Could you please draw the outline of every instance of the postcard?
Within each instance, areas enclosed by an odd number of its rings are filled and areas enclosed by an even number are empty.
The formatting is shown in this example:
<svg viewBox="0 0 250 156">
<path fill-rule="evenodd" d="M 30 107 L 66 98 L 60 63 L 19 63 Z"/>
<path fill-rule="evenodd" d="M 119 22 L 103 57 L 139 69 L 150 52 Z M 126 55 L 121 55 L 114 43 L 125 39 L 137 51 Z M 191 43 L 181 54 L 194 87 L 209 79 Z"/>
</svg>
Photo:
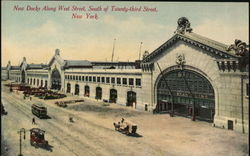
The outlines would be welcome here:
<svg viewBox="0 0 250 156">
<path fill-rule="evenodd" d="M 1 156 L 87 156 L 91 155 L 106 156 L 196 156 L 249 155 L 249 4 L 245 2 L 193 2 L 91 1 L 1 1 L 2 18 L 1 45 Z"/>
</svg>

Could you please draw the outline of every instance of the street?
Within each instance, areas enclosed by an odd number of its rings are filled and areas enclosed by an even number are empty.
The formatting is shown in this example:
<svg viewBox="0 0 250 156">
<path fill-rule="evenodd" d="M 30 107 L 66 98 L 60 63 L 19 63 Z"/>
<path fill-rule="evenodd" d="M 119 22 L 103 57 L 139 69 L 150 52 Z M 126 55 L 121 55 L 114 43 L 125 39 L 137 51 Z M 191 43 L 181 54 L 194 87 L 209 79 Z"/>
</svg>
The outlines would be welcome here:
<svg viewBox="0 0 250 156">
<path fill-rule="evenodd" d="M 108 106 L 102 106 L 102 102 L 76 96 L 68 96 L 62 100 L 79 99 L 84 99 L 84 102 L 77 104 L 70 104 L 65 108 L 59 107 L 53 103 L 63 99 L 51 100 L 44 100 L 33 97 L 31 101 L 29 98 L 24 99 L 22 92 L 9 92 L 8 87 L 2 86 L 2 101 L 8 114 L 1 117 L 2 123 L 2 141 L 1 145 L 8 148 L 3 154 L 9 156 L 14 156 L 19 154 L 19 135 L 18 131 L 24 127 L 26 131 L 26 137 L 24 141 L 22 133 L 22 155 L 27 156 L 83 156 L 95 155 L 106 156 L 116 155 L 137 156 L 186 155 L 238 155 L 236 156 L 248 155 L 248 134 L 242 134 L 224 129 L 216 128 L 212 127 L 210 123 L 199 121 L 194 122 L 189 119 L 177 116 L 172 118 L 167 114 L 160 114 L 154 115 L 149 112 L 143 112 L 115 104 L 111 104 Z M 122 117 L 134 122 L 138 125 L 137 136 L 128 136 L 114 130 L 113 122 L 119 121 Z M 30 145 L 30 135 L 29 130 L 35 127 L 45 130 L 45 139 L 49 142 L 50 148 L 37 148 Z M 36 117 L 31 113 L 31 105 L 38 102 L 43 104 L 47 107 L 49 119 L 40 119 Z M 31 124 L 33 116 L 36 120 L 36 125 Z M 74 122 L 69 122 L 69 116 L 73 117 Z"/>
</svg>

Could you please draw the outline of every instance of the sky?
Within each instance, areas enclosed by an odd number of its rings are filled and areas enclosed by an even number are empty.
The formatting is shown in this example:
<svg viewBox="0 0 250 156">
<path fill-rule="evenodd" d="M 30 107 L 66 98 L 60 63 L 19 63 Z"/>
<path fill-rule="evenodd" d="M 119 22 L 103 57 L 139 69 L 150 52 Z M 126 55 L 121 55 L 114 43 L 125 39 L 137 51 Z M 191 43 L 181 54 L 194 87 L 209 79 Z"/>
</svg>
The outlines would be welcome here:
<svg viewBox="0 0 250 156">
<path fill-rule="evenodd" d="M 5 67 L 10 60 L 12 65 L 19 65 L 25 56 L 28 63 L 42 63 L 47 64 L 53 56 L 56 49 L 60 49 L 60 54 L 63 59 L 68 60 L 110 61 L 114 47 L 114 61 L 133 61 L 139 59 L 139 53 L 143 54 L 147 49 L 150 53 L 173 36 L 177 26 L 177 20 L 181 17 L 187 17 L 191 24 L 193 32 L 206 37 L 229 45 L 234 43 L 234 39 L 239 39 L 249 44 L 249 10 L 248 3 L 240 2 L 236 3 L 230 2 L 124 2 L 64 1 L 1 1 L 1 24 L 1 56 L 1 65 Z M 132 8 L 142 8 L 138 11 L 129 11 L 125 12 L 123 8 Z M 70 10 L 59 10 L 59 5 Z M 150 8 L 151 11 L 143 11 L 144 8 Z M 50 10 L 42 10 L 44 7 L 51 8 Z M 92 19 L 87 18 L 87 14 L 91 15 Z M 41 8 L 37 11 L 33 8 Z M 85 7 L 85 11 L 80 9 Z M 77 16 L 80 18 L 72 18 Z"/>
</svg>

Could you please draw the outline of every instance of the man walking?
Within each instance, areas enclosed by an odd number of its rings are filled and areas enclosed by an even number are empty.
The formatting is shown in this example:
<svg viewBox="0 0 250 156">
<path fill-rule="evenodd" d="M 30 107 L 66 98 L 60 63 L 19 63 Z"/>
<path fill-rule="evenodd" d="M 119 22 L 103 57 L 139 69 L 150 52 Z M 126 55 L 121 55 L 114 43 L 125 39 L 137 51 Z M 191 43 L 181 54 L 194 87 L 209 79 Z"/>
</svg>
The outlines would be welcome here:
<svg viewBox="0 0 250 156">
<path fill-rule="evenodd" d="M 32 122 L 32 124 L 36 124 L 35 119 L 35 117 L 33 117 Z"/>
</svg>

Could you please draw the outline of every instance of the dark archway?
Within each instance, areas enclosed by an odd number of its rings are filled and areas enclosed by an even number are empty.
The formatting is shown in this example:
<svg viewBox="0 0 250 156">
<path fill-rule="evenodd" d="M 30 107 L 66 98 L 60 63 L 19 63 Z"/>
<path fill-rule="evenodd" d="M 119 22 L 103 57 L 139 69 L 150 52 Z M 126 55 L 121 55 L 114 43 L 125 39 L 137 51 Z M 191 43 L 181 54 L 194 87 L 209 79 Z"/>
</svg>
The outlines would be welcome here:
<svg viewBox="0 0 250 156">
<path fill-rule="evenodd" d="M 156 112 L 171 112 L 172 108 L 174 113 L 181 116 L 190 117 L 193 115 L 195 115 L 192 117 L 208 121 L 213 121 L 215 110 L 215 103 L 214 90 L 212 86 L 208 80 L 202 75 L 197 72 L 190 70 L 186 69 L 180 70 L 181 69 L 176 69 L 163 74 L 159 80 L 156 88 L 157 96 L 157 101 Z M 173 109 L 172 107 L 172 102 L 173 104 Z M 193 110 L 195 110 L 194 112 L 193 114 Z"/>
<path fill-rule="evenodd" d="M 67 88 L 66 92 L 69 93 L 71 92 L 71 84 L 69 83 L 67 83 Z"/>
<path fill-rule="evenodd" d="M 90 90 L 89 86 L 86 85 L 84 88 L 84 96 L 85 96 L 89 97 L 90 95 Z"/>
<path fill-rule="evenodd" d="M 47 88 L 47 80 L 45 80 L 45 86 L 43 87 Z"/>
<path fill-rule="evenodd" d="M 109 101 L 112 103 L 116 103 L 117 101 L 117 90 L 115 89 L 110 89 L 110 94 Z"/>
<path fill-rule="evenodd" d="M 58 70 L 58 69 L 55 68 L 52 72 L 51 77 L 51 89 L 60 90 L 61 88 L 61 76 Z"/>
<path fill-rule="evenodd" d="M 21 83 L 25 83 L 25 72 L 26 71 L 22 70 L 21 77 Z"/>
<path fill-rule="evenodd" d="M 102 99 L 102 88 L 100 87 L 96 87 L 96 99 Z"/>
<path fill-rule="evenodd" d="M 128 91 L 127 94 L 127 102 L 126 106 L 133 106 L 133 104 L 136 104 L 136 93 L 132 91 Z"/>
<path fill-rule="evenodd" d="M 77 84 L 75 84 L 75 95 L 79 95 L 79 85 Z"/>
</svg>

